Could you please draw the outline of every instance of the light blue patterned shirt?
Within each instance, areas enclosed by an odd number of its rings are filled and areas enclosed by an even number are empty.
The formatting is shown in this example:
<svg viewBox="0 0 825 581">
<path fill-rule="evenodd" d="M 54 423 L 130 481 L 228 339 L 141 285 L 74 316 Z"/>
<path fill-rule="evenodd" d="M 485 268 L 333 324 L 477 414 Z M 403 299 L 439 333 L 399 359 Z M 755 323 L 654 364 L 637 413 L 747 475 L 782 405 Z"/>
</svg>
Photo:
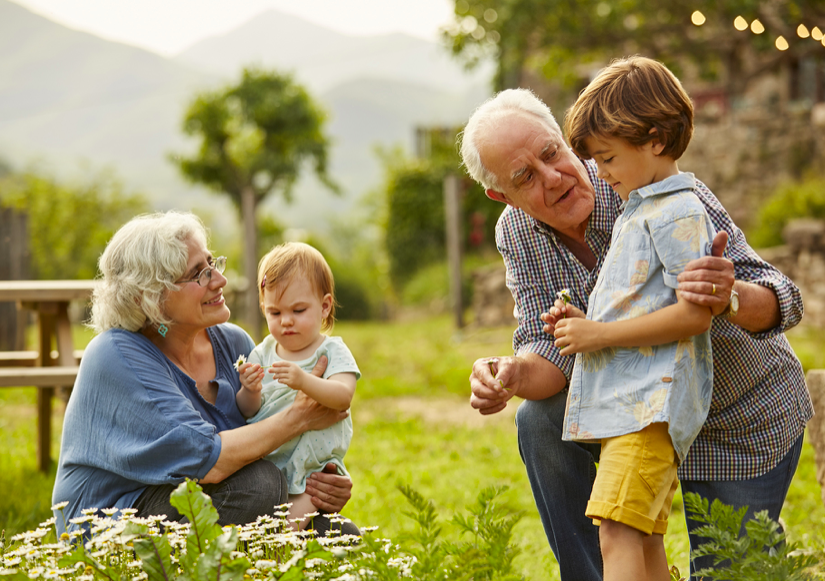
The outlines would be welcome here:
<svg viewBox="0 0 825 581">
<path fill-rule="evenodd" d="M 710 333 L 707 332 L 675 342 L 651 347 L 610 347 L 594 352 L 578 354 L 570 383 L 563 440 L 592 440 L 637 432 L 653 422 L 666 422 L 681 464 L 705 421 L 711 400 L 713 381 Z M 693 174 L 682 173 L 631 192 L 613 229 L 611 245 L 589 300 L 587 318 L 598 322 L 609 322 L 636 318 L 676 303 L 677 276 L 689 261 L 708 255 L 715 232 L 704 206 L 693 192 L 696 186 Z"/>
</svg>

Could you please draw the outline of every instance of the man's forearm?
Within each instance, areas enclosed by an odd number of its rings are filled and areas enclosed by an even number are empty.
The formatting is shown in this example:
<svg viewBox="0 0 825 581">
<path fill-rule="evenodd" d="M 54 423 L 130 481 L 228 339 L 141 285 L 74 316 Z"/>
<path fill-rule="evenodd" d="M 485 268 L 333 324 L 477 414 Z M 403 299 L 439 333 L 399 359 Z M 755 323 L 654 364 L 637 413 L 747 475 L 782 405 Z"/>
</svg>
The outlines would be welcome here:
<svg viewBox="0 0 825 581">
<path fill-rule="evenodd" d="M 778 299 L 774 291 L 768 287 L 740 281 L 735 281 L 734 288 L 739 294 L 740 309 L 736 316 L 728 319 L 733 323 L 751 332 L 757 333 L 767 331 L 781 325 L 781 312 Z"/>
<path fill-rule="evenodd" d="M 541 400 L 552 396 L 563 390 L 566 386 L 567 382 L 565 375 L 554 363 L 535 353 L 529 353 L 515 357 L 518 363 L 517 379 L 514 394 L 523 399 L 534 400 Z"/>
</svg>

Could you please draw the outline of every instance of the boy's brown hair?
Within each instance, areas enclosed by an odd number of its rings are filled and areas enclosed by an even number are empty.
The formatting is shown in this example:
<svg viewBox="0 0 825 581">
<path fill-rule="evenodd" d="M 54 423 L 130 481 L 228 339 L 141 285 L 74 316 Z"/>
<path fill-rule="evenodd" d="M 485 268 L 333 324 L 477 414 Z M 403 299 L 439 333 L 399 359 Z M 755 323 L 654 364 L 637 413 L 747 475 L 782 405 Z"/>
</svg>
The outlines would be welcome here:
<svg viewBox="0 0 825 581">
<path fill-rule="evenodd" d="M 258 269 L 258 280 L 259 302 L 263 310 L 265 289 L 274 290 L 280 296 L 291 281 L 298 277 L 304 276 L 310 283 L 315 291 L 322 297 L 328 293 L 332 298 L 332 305 L 329 313 L 322 323 L 322 330 L 326 331 L 332 329 L 334 322 L 335 306 L 334 281 L 331 269 L 321 253 L 310 245 L 298 242 L 289 242 L 275 246 L 261 259 Z"/>
<path fill-rule="evenodd" d="M 693 131 L 693 104 L 678 80 L 664 64 L 645 57 L 633 56 L 612 61 L 580 94 L 574 105 L 568 110 L 565 120 L 565 133 L 573 151 L 581 158 L 590 158 L 584 140 L 589 137 L 621 138 L 636 147 L 640 147 L 656 139 L 665 146 L 661 154 L 675 160 L 679 159 L 689 144 Z"/>
</svg>

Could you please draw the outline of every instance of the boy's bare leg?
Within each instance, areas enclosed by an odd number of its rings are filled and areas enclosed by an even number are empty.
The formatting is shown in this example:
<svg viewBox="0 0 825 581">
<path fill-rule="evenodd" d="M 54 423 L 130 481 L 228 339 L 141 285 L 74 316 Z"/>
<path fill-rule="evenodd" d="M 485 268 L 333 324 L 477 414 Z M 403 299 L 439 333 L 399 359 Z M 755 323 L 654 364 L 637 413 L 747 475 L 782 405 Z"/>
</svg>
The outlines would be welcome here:
<svg viewBox="0 0 825 581">
<path fill-rule="evenodd" d="M 317 508 L 311 501 L 311 495 L 305 493 L 295 494 L 289 494 L 289 501 L 292 505 L 289 510 L 289 520 L 290 524 L 294 530 L 305 530 L 310 523 L 311 519 L 302 517 L 307 514 L 319 512 Z M 294 519 L 304 519 L 299 523 L 294 522 Z"/>
<path fill-rule="evenodd" d="M 645 536 L 643 541 L 644 555 L 647 574 L 648 581 L 670 581 L 670 576 L 664 544 L 663 535 L 657 534 L 653 534 L 649 536 Z"/>
<path fill-rule="evenodd" d="M 631 527 L 615 521 L 601 520 L 599 535 L 604 564 L 604 581 L 639 581 L 648 579 L 645 558 L 645 534 Z"/>
</svg>

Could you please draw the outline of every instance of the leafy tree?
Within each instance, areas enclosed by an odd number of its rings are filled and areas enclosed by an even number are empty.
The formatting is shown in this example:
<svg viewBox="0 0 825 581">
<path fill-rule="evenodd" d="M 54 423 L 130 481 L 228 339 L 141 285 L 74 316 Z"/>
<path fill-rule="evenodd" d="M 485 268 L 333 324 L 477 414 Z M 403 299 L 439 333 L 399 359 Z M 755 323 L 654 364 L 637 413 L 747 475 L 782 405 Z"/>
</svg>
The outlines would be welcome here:
<svg viewBox="0 0 825 581">
<path fill-rule="evenodd" d="M 817 24 L 825 31 L 825 5 L 819 0 L 670 0 L 655 2 L 643 0 L 584 0 L 553 2 L 542 0 L 455 0 L 455 22 L 443 32 L 453 51 L 470 67 L 485 58 L 492 58 L 498 63 L 494 84 L 497 90 L 527 84 L 527 74 L 535 72 L 574 89 L 582 75 L 582 65 L 602 65 L 611 58 L 639 53 L 664 61 L 678 73 L 680 64 L 691 63 L 703 77 L 724 83 L 731 94 L 740 94 L 752 78 L 791 59 L 822 54 L 821 34 L 813 28 Z M 757 19 L 765 29 L 760 35 L 748 28 L 739 30 L 733 26 L 738 16 L 748 25 Z M 779 35 L 789 44 L 788 50 L 776 50 Z M 697 10 L 702 16 L 693 23 L 692 16 Z"/>
<path fill-rule="evenodd" d="M 28 216 L 29 242 L 32 275 L 39 279 L 91 279 L 97 275 L 97 260 L 114 232 L 135 215 L 147 211 L 146 201 L 140 195 L 125 195 L 120 184 L 110 173 L 102 172 L 85 184 L 69 185 L 34 170 L 10 174 L 0 178 L 0 205 L 23 210 Z"/>
<path fill-rule="evenodd" d="M 288 203 L 291 199 L 293 187 L 305 163 L 311 161 L 316 175 L 333 193 L 340 191 L 327 174 L 328 139 L 322 132 L 325 115 L 303 87 L 295 83 L 290 75 L 254 69 L 245 69 L 239 84 L 197 95 L 184 113 L 183 132 L 200 140 L 198 151 L 193 155 L 174 154 L 170 157 L 187 179 L 228 195 L 240 213 L 244 229 L 245 278 L 255 282 L 258 257 L 256 211 L 261 201 L 274 191 L 280 193 Z M 257 308 L 257 289 L 251 283 L 247 295 L 247 322 L 251 333 L 256 337 L 260 332 L 260 314 Z"/>
</svg>

